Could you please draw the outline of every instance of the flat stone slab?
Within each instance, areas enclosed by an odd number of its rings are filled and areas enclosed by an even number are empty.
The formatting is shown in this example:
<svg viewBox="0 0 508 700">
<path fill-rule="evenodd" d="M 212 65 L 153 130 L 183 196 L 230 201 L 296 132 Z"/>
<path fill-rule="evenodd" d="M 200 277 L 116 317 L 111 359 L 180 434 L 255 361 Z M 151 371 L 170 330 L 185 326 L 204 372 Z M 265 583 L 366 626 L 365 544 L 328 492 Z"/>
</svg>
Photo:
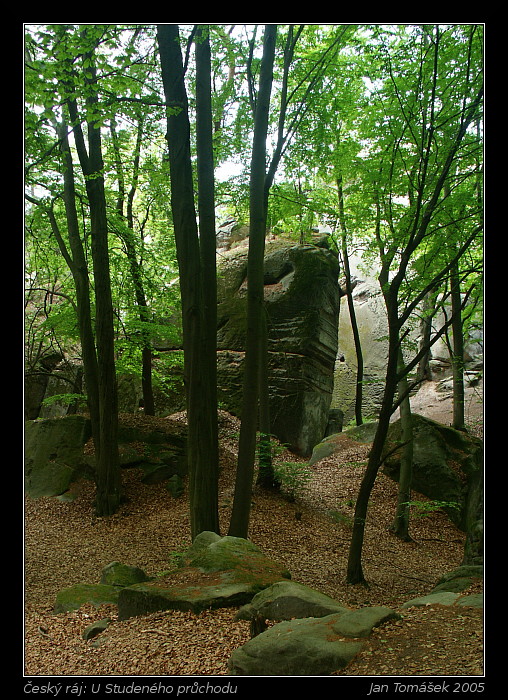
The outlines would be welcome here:
<svg viewBox="0 0 508 700">
<path fill-rule="evenodd" d="M 204 610 L 228 607 L 239 607 L 251 601 L 255 594 L 277 582 L 291 576 L 284 566 L 267 558 L 256 545 L 245 539 L 227 536 L 222 538 L 214 533 L 206 532 L 199 535 L 183 557 L 180 568 L 154 580 L 129 586 L 122 589 L 118 596 L 119 619 L 170 609 L 189 611 L 198 613 Z"/>
<path fill-rule="evenodd" d="M 336 613 L 319 618 L 306 618 L 280 622 L 253 638 L 243 646 L 233 652 L 228 665 L 229 675 L 260 676 L 308 676 L 329 675 L 334 671 L 344 668 L 363 647 L 363 643 L 357 639 L 367 638 L 373 628 L 391 619 L 399 619 L 399 615 L 388 608 L 376 607 Z"/>
<path fill-rule="evenodd" d="M 97 607 L 104 604 L 117 604 L 118 598 L 119 588 L 111 585 L 99 584 L 76 584 L 60 591 L 57 595 L 54 607 L 54 612 L 59 613 L 77 610 L 83 605 L 87 603 L 93 604 Z"/>
<path fill-rule="evenodd" d="M 483 607 L 483 594 L 476 594 L 468 596 L 464 596 L 459 593 L 448 591 L 438 591 L 425 596 L 410 600 L 403 604 L 403 608 L 427 606 L 432 605 L 458 606 L 473 607 Z"/>
</svg>

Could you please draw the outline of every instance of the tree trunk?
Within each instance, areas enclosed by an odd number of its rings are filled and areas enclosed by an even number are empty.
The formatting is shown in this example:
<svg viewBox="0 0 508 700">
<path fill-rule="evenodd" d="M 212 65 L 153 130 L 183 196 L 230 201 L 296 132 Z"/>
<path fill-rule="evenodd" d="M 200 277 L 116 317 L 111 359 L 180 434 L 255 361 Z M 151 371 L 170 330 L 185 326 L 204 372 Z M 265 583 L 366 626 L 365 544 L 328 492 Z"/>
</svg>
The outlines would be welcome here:
<svg viewBox="0 0 508 700">
<path fill-rule="evenodd" d="M 87 192 L 90 204 L 92 251 L 95 289 L 97 357 L 99 372 L 99 405 L 100 439 L 99 454 L 96 450 L 97 490 L 95 505 L 97 516 L 108 516 L 115 513 L 121 503 L 121 485 L 118 446 L 118 415 L 116 373 L 114 353 L 114 329 L 109 260 L 108 234 L 103 177 L 97 177 L 87 181 Z M 97 173 L 102 169 L 102 159 L 100 166 L 92 171 Z"/>
<path fill-rule="evenodd" d="M 276 36 L 277 29 L 276 25 L 267 25 L 265 29 L 263 52 L 260 73 L 258 98 L 256 104 L 250 178 L 250 228 L 247 279 L 247 322 L 243 393 L 242 413 L 237 470 L 234 499 L 229 531 L 230 535 L 247 538 L 248 534 L 258 418 L 259 378 L 261 328 L 264 300 L 264 254 L 266 227 L 265 187 L 266 177 L 266 144 Z"/>
<path fill-rule="evenodd" d="M 62 254 L 66 261 L 72 274 L 76 293 L 77 319 L 81 346 L 87 401 L 91 421 L 94 444 L 99 444 L 100 437 L 99 424 L 99 402 L 98 369 L 90 303 L 90 283 L 86 259 L 81 238 L 76 208 L 74 170 L 68 138 L 67 125 L 63 122 L 58 128 L 58 134 L 60 141 L 60 148 L 63 160 L 63 176 L 64 188 L 63 195 L 66 217 L 70 254 L 60 233 L 57 222 L 51 209 L 49 213 L 52 229 Z"/>
<path fill-rule="evenodd" d="M 339 221 L 341 228 L 341 245 L 346 284 L 346 292 L 351 325 L 354 340 L 357 365 L 355 400 L 355 413 L 356 425 L 361 425 L 363 422 L 362 412 L 363 390 L 363 356 L 352 291 L 351 275 L 347 245 L 347 229 L 345 220 L 343 194 L 342 178 L 340 175 L 337 179 L 337 184 L 339 199 Z"/>
<path fill-rule="evenodd" d="M 195 535 L 204 530 L 211 530 L 219 533 L 218 498 L 219 460 L 217 399 L 217 290 L 214 161 L 212 133 L 211 74 L 211 60 L 208 25 L 200 25 L 197 30 L 195 51 L 196 61 L 196 136 L 198 179 L 199 240 L 202 283 L 201 289 L 202 329 L 201 371 L 204 394 L 201 398 L 199 431 L 206 429 L 208 437 L 204 444 L 205 454 L 195 477 L 195 511 L 193 519 Z"/>
<path fill-rule="evenodd" d="M 274 473 L 271 446 L 271 425 L 269 399 L 268 369 L 268 326 L 266 305 L 262 311 L 261 330 L 260 354 L 259 375 L 259 436 L 258 457 L 259 469 L 258 473 L 257 484 L 265 488 L 273 488 L 279 485 Z"/>
<path fill-rule="evenodd" d="M 385 298 L 391 297 L 387 302 L 389 337 L 388 359 L 384 392 L 378 420 L 378 425 L 370 452 L 366 469 L 360 485 L 355 508 L 354 521 L 347 568 L 347 584 L 365 584 L 366 580 L 362 569 L 362 553 L 366 520 L 370 496 L 381 464 L 384 446 L 388 431 L 393 408 L 394 397 L 397 389 L 397 372 L 399 337 L 398 333 L 397 304 L 397 293 L 390 295 L 386 293 Z"/>
<path fill-rule="evenodd" d="M 402 441 L 397 506 L 394 521 L 390 530 L 403 541 L 412 541 L 409 532 L 409 521 L 411 489 L 413 465 L 413 434 L 412 417 L 409 394 L 409 385 L 406 374 L 400 380 L 398 386 L 399 396 L 404 397 L 401 402 L 400 407 L 401 443 Z M 401 347 L 399 350 L 399 361 L 398 372 L 400 377 L 404 370 L 404 361 Z"/>
<path fill-rule="evenodd" d="M 422 317 L 420 324 L 420 330 L 421 336 L 419 346 L 420 350 L 428 346 L 428 351 L 423 355 L 418 365 L 416 379 L 420 383 L 426 380 L 430 380 L 432 376 L 431 374 L 430 361 L 431 357 L 430 342 L 432 331 L 432 322 L 433 312 L 432 295 L 430 292 L 425 295 L 423 302 Z"/>
<path fill-rule="evenodd" d="M 167 111 L 167 138 L 169 153 L 171 188 L 171 202 L 179 268 L 182 309 L 184 359 L 184 380 L 186 392 L 188 429 L 187 452 L 189 475 L 191 533 L 193 539 L 205 529 L 219 533 L 218 502 L 217 437 L 216 424 L 217 408 L 213 384 L 216 359 L 215 339 L 213 343 L 213 359 L 211 355 L 212 345 L 211 336 L 204 333 L 204 295 L 209 295 L 209 305 L 216 304 L 212 290 L 204 289 L 201 259 L 205 257 L 208 281 L 212 263 L 210 259 L 210 233 L 205 223 L 211 212 L 201 200 L 201 214 L 203 218 L 205 242 L 200 251 L 195 207 L 190 142 L 190 127 L 178 25 L 157 25 L 157 34 Z M 210 166 L 200 146 L 200 179 Z M 215 261 L 215 240 L 213 246 L 213 261 Z M 206 185 L 204 195 L 206 201 Z"/>
<path fill-rule="evenodd" d="M 96 429 L 94 440 L 96 467 L 96 492 L 95 509 L 98 516 L 109 516 L 116 512 L 121 500 L 121 483 L 117 437 L 118 429 L 117 393 L 114 351 L 114 330 L 109 258 L 108 232 L 100 126 L 92 115 L 88 117 L 88 146 L 84 138 L 76 99 L 73 93 L 72 67 L 68 66 L 70 95 L 67 104 L 74 131 L 75 144 L 84 178 L 90 213 L 90 230 L 95 293 L 95 337 L 98 372 L 98 418 L 94 418 Z M 83 74 L 88 92 L 86 106 L 89 115 L 98 114 L 97 81 L 92 50 L 83 56 L 90 63 Z M 66 26 L 62 27 L 63 36 L 67 30 Z"/>
<path fill-rule="evenodd" d="M 452 315 L 452 353 L 451 357 L 452 361 L 453 379 L 453 419 L 452 426 L 458 430 L 465 430 L 465 404 L 464 381 L 464 344 L 462 322 L 462 316 L 460 282 L 458 267 L 458 261 L 455 259 L 450 272 L 450 284 Z"/>
</svg>

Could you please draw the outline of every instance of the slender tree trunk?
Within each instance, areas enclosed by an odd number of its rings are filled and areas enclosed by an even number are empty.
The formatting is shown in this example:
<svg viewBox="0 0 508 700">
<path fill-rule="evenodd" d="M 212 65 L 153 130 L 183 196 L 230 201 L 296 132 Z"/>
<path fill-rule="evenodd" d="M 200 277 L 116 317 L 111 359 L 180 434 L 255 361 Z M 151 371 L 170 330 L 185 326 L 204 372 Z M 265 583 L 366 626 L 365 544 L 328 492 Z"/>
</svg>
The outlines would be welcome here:
<svg viewBox="0 0 508 700">
<path fill-rule="evenodd" d="M 247 279 L 248 288 L 247 297 L 247 323 L 242 412 L 237 471 L 234 499 L 229 531 L 230 535 L 247 538 L 248 534 L 258 418 L 259 378 L 261 327 L 264 299 L 264 254 L 266 227 L 265 187 L 266 181 L 266 142 L 277 29 L 276 25 L 267 25 L 265 29 L 263 52 L 259 83 L 259 91 L 255 111 L 254 132 L 251 163 L 250 192 L 250 226 Z"/>
<path fill-rule="evenodd" d="M 151 319 L 143 282 L 142 267 L 139 261 L 135 243 L 134 230 L 133 201 L 136 192 L 139 172 L 140 152 L 143 136 L 143 120 L 139 119 L 137 129 L 137 135 L 133 161 L 133 169 L 131 185 L 127 198 L 124 174 L 114 119 L 111 123 L 110 129 L 115 157 L 116 170 L 119 190 L 116 207 L 118 215 L 126 224 L 125 228 L 117 233 L 124 243 L 135 294 L 141 326 L 141 350 L 142 354 L 141 367 L 141 375 L 143 402 L 143 410 L 146 415 L 155 415 L 155 410 L 152 379 L 152 345 L 149 331 L 147 327 Z"/>
<path fill-rule="evenodd" d="M 203 347 L 201 367 L 204 394 L 201 398 L 200 416 L 200 430 L 208 431 L 201 472 L 197 473 L 194 487 L 196 510 L 194 517 L 194 530 L 196 534 L 206 529 L 219 533 L 218 498 L 219 458 L 217 400 L 217 290 L 214 161 L 212 134 L 211 71 L 211 58 L 208 26 L 200 25 L 197 31 L 195 52 L 196 60 L 196 136 L 198 179 L 198 195 L 200 255 L 202 282 L 202 341 Z"/>
<path fill-rule="evenodd" d="M 190 143 L 190 124 L 178 25 L 157 25 L 157 34 L 167 111 L 167 138 L 169 153 L 171 188 L 171 202 L 179 268 L 182 311 L 184 358 L 184 380 L 186 391 L 188 428 L 187 453 L 189 476 L 191 532 L 192 538 L 204 530 L 219 532 L 218 503 L 218 481 L 216 457 L 217 442 L 216 427 L 217 406 L 213 386 L 213 367 L 216 360 L 215 339 L 213 343 L 213 361 L 211 356 L 212 340 L 203 330 L 205 326 L 203 315 L 204 295 L 210 295 L 209 304 L 214 304 L 213 291 L 204 288 L 201 259 L 210 256 L 210 231 L 205 222 L 211 220 L 209 205 L 201 203 L 201 213 L 203 218 L 205 243 L 201 251 L 196 217 Z M 200 148 L 200 182 L 211 165 Z M 209 281 L 212 262 L 207 259 L 207 273 Z M 215 261 L 215 241 L 213 247 L 213 260 Z M 202 195 L 206 198 L 206 184 Z"/>
<path fill-rule="evenodd" d="M 97 357 L 99 372 L 99 396 L 100 446 L 99 453 L 96 457 L 97 469 L 97 492 L 95 505 L 97 514 L 101 516 L 108 516 L 115 513 L 121 503 L 121 485 L 118 446 L 118 414 L 116 373 L 114 351 L 114 324 L 109 259 L 108 232 L 103 177 L 95 177 L 87 181 L 87 192 L 90 205 L 92 250 L 95 289 Z M 90 149 L 100 149 L 100 141 L 97 133 L 89 133 Z M 102 172 L 102 158 L 92 161 L 92 173 Z M 99 131 L 93 126 L 89 132 Z"/>
<path fill-rule="evenodd" d="M 116 373 L 114 351 L 114 330 L 109 258 L 108 232 L 100 126 L 92 115 L 87 118 L 87 144 L 83 133 L 76 99 L 73 93 L 73 68 L 69 65 L 69 95 L 67 103 L 74 132 L 75 144 L 84 178 L 90 213 L 90 229 L 95 295 L 95 336 L 98 372 L 98 420 L 97 432 L 94 436 L 97 490 L 95 504 L 96 513 L 100 516 L 109 516 L 116 512 L 121 502 L 121 483 L 118 448 L 118 419 Z M 88 115 L 98 114 L 97 81 L 93 50 L 83 56 L 89 63 L 84 78 L 88 92 L 86 106 Z M 67 32 L 67 27 L 62 27 L 62 37 Z"/>
<path fill-rule="evenodd" d="M 388 330 L 389 335 L 388 344 L 388 355 L 385 386 L 378 419 L 378 425 L 370 452 L 366 469 L 359 488 L 355 509 L 352 537 L 350 547 L 347 570 L 347 583 L 352 584 L 366 584 L 362 563 L 362 552 L 369 500 L 382 460 L 383 452 L 393 410 L 394 399 L 397 389 L 397 372 L 399 352 L 398 288 L 394 281 L 391 287 L 384 293 L 387 312 Z M 386 280 L 386 276 L 380 281 L 382 289 Z"/>
<path fill-rule="evenodd" d="M 363 368 L 364 370 L 363 356 L 352 291 L 351 276 L 347 243 L 347 228 L 345 219 L 344 208 L 342 180 L 341 175 L 337 179 L 337 184 L 339 200 L 339 221 L 341 228 L 341 244 L 346 284 L 346 292 L 351 325 L 354 340 L 357 365 L 355 400 L 355 413 L 356 425 L 361 425 L 363 422 L 362 412 L 363 392 Z"/>
<path fill-rule="evenodd" d="M 268 327 L 267 310 L 265 305 L 262 312 L 261 331 L 259 377 L 259 435 L 258 457 L 259 467 L 257 483 L 264 488 L 273 488 L 279 485 L 274 474 L 271 446 L 271 427 L 268 378 L 269 371 L 268 362 Z"/>
<path fill-rule="evenodd" d="M 98 368 L 90 302 L 90 283 L 86 259 L 81 238 L 77 212 L 76 208 L 74 170 L 68 138 L 67 126 L 64 122 L 58 128 L 58 134 L 60 139 L 63 162 L 63 173 L 64 189 L 63 196 L 66 216 L 70 255 L 60 234 L 56 218 L 50 210 L 50 219 L 53 232 L 73 277 L 76 293 L 77 317 L 83 364 L 86 395 L 92 428 L 92 433 L 95 444 L 99 444 L 100 439 L 99 422 L 99 389 Z"/>
<path fill-rule="evenodd" d="M 422 382 L 431 379 L 431 374 L 430 361 L 431 357 L 430 342 L 432 331 L 433 302 L 432 304 L 433 295 L 429 292 L 424 297 L 422 310 L 423 314 L 420 324 L 420 332 L 421 336 L 420 343 L 420 349 L 428 346 L 428 351 L 423 355 L 418 365 L 416 377 L 418 382 Z"/>
<path fill-rule="evenodd" d="M 409 532 L 409 518 L 413 463 L 413 432 L 412 417 L 409 394 L 409 384 L 405 373 L 398 383 L 398 394 L 403 398 L 400 407 L 401 440 L 402 444 L 401 451 L 397 506 L 394 521 L 391 527 L 392 532 L 403 541 L 412 541 Z M 404 361 L 401 347 L 399 350 L 398 372 L 400 377 L 404 370 Z"/>
<path fill-rule="evenodd" d="M 464 379 L 464 343 L 462 321 L 460 278 L 458 268 L 458 261 L 455 261 L 450 272 L 450 283 L 452 314 L 452 358 L 453 381 L 453 419 L 452 426 L 458 430 L 465 430 L 465 402 Z"/>
</svg>

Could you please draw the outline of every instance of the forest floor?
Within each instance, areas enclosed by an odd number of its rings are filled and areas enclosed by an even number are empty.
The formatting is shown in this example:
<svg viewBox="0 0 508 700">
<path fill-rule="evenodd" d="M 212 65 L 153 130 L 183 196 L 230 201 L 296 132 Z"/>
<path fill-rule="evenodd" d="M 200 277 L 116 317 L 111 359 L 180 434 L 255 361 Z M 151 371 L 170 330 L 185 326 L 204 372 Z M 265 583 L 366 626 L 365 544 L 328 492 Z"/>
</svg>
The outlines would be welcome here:
<svg viewBox="0 0 508 700">
<path fill-rule="evenodd" d="M 171 567 L 172 556 L 186 549 L 190 543 L 187 498 L 173 499 L 162 485 L 143 485 L 138 469 L 123 471 L 126 504 L 111 518 L 96 518 L 92 510 L 93 486 L 84 480 L 75 486 L 75 501 L 65 503 L 57 498 L 25 499 L 25 575 L 24 674 L 28 676 L 226 676 L 229 655 L 250 638 L 248 621 L 234 621 L 236 609 L 209 611 L 199 614 L 165 611 L 119 622 L 115 606 L 85 606 L 72 613 L 54 614 L 53 607 L 58 590 L 76 583 L 99 583 L 102 568 L 113 560 L 140 567 L 150 576 Z M 363 568 L 369 587 L 347 585 L 345 578 L 355 500 L 369 447 L 350 442 L 340 454 L 323 460 L 313 467 L 313 477 L 301 498 L 294 504 L 281 494 L 254 488 L 250 538 L 269 557 L 287 566 L 294 580 L 310 586 L 351 607 L 386 605 L 401 613 L 403 618 L 375 629 L 359 655 L 337 676 L 479 676 L 483 674 L 483 610 L 474 608 L 435 606 L 401 609 L 404 601 L 429 593 L 441 576 L 461 565 L 465 537 L 441 511 L 422 518 L 415 513 L 411 523 L 412 542 L 402 542 L 389 532 L 398 486 L 380 472 L 372 494 L 363 549 Z M 220 416 L 221 459 L 220 508 L 222 532 L 227 535 L 233 492 L 239 422 L 223 412 Z M 412 402 L 414 411 L 449 425 L 451 421 L 451 402 L 436 393 L 434 383 L 428 383 Z M 482 435 L 483 400 L 481 388 L 468 394 L 467 422 L 474 434 Z M 89 642 L 81 637 L 86 626 L 106 616 L 113 620 L 106 632 Z M 295 456 L 282 450 L 276 459 L 298 461 Z M 167 421 L 161 418 L 150 419 L 132 415 L 130 421 Z M 183 413 L 170 419 L 184 421 Z"/>
</svg>

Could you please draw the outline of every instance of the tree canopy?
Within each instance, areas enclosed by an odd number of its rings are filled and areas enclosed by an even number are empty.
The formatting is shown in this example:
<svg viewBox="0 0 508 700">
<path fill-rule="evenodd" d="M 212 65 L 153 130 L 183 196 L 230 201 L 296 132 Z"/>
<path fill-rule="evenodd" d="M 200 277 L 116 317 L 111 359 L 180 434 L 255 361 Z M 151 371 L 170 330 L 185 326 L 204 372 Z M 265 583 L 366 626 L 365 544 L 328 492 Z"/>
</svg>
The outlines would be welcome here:
<svg viewBox="0 0 508 700">
<path fill-rule="evenodd" d="M 163 387 L 172 371 L 157 371 L 154 361 L 162 345 L 183 351 L 187 397 L 204 385 L 212 411 L 216 411 L 213 334 L 204 319 L 215 319 L 215 229 L 226 219 L 249 223 L 253 232 L 249 266 L 252 295 L 262 282 L 259 272 L 266 230 L 304 243 L 318 226 L 327 231 L 347 273 L 349 255 L 376 271 L 388 318 L 390 352 L 380 424 L 386 425 L 397 401 L 397 385 L 423 362 L 430 344 L 443 334 L 451 346 L 460 383 L 460 336 L 481 317 L 483 229 L 483 26 L 466 24 L 141 25 L 133 24 L 26 24 L 25 29 L 25 213 L 26 369 L 33 373 L 42 359 L 63 354 L 82 359 L 99 462 L 97 499 L 101 513 L 113 513 L 121 499 L 115 442 L 116 376 L 128 370 L 142 378 L 145 413 L 154 414 L 153 385 Z M 379 467 L 385 435 L 381 427 L 367 470 L 363 502 L 355 517 L 356 554 L 352 555 L 349 574 L 352 583 L 364 579 L 358 559 L 370 488 Z M 409 345 L 410 326 L 434 318 L 439 309 L 448 320 L 421 349 Z M 261 373 L 262 323 L 252 320 L 253 373 Z M 196 372 L 193 353 L 208 348 L 208 370 Z M 211 416 L 207 452 L 216 454 L 216 423 Z M 361 374 L 359 378 L 357 421 L 361 422 Z M 195 512 L 195 535 L 205 526 Z M 252 478 L 249 465 L 241 472 L 249 484 Z M 245 510 L 243 505 L 240 530 L 246 533 Z M 211 504 L 211 523 L 216 522 L 216 506 Z M 182 355 L 171 355 L 173 364 L 182 363 Z M 259 386 L 250 394 L 257 406 Z"/>
</svg>

